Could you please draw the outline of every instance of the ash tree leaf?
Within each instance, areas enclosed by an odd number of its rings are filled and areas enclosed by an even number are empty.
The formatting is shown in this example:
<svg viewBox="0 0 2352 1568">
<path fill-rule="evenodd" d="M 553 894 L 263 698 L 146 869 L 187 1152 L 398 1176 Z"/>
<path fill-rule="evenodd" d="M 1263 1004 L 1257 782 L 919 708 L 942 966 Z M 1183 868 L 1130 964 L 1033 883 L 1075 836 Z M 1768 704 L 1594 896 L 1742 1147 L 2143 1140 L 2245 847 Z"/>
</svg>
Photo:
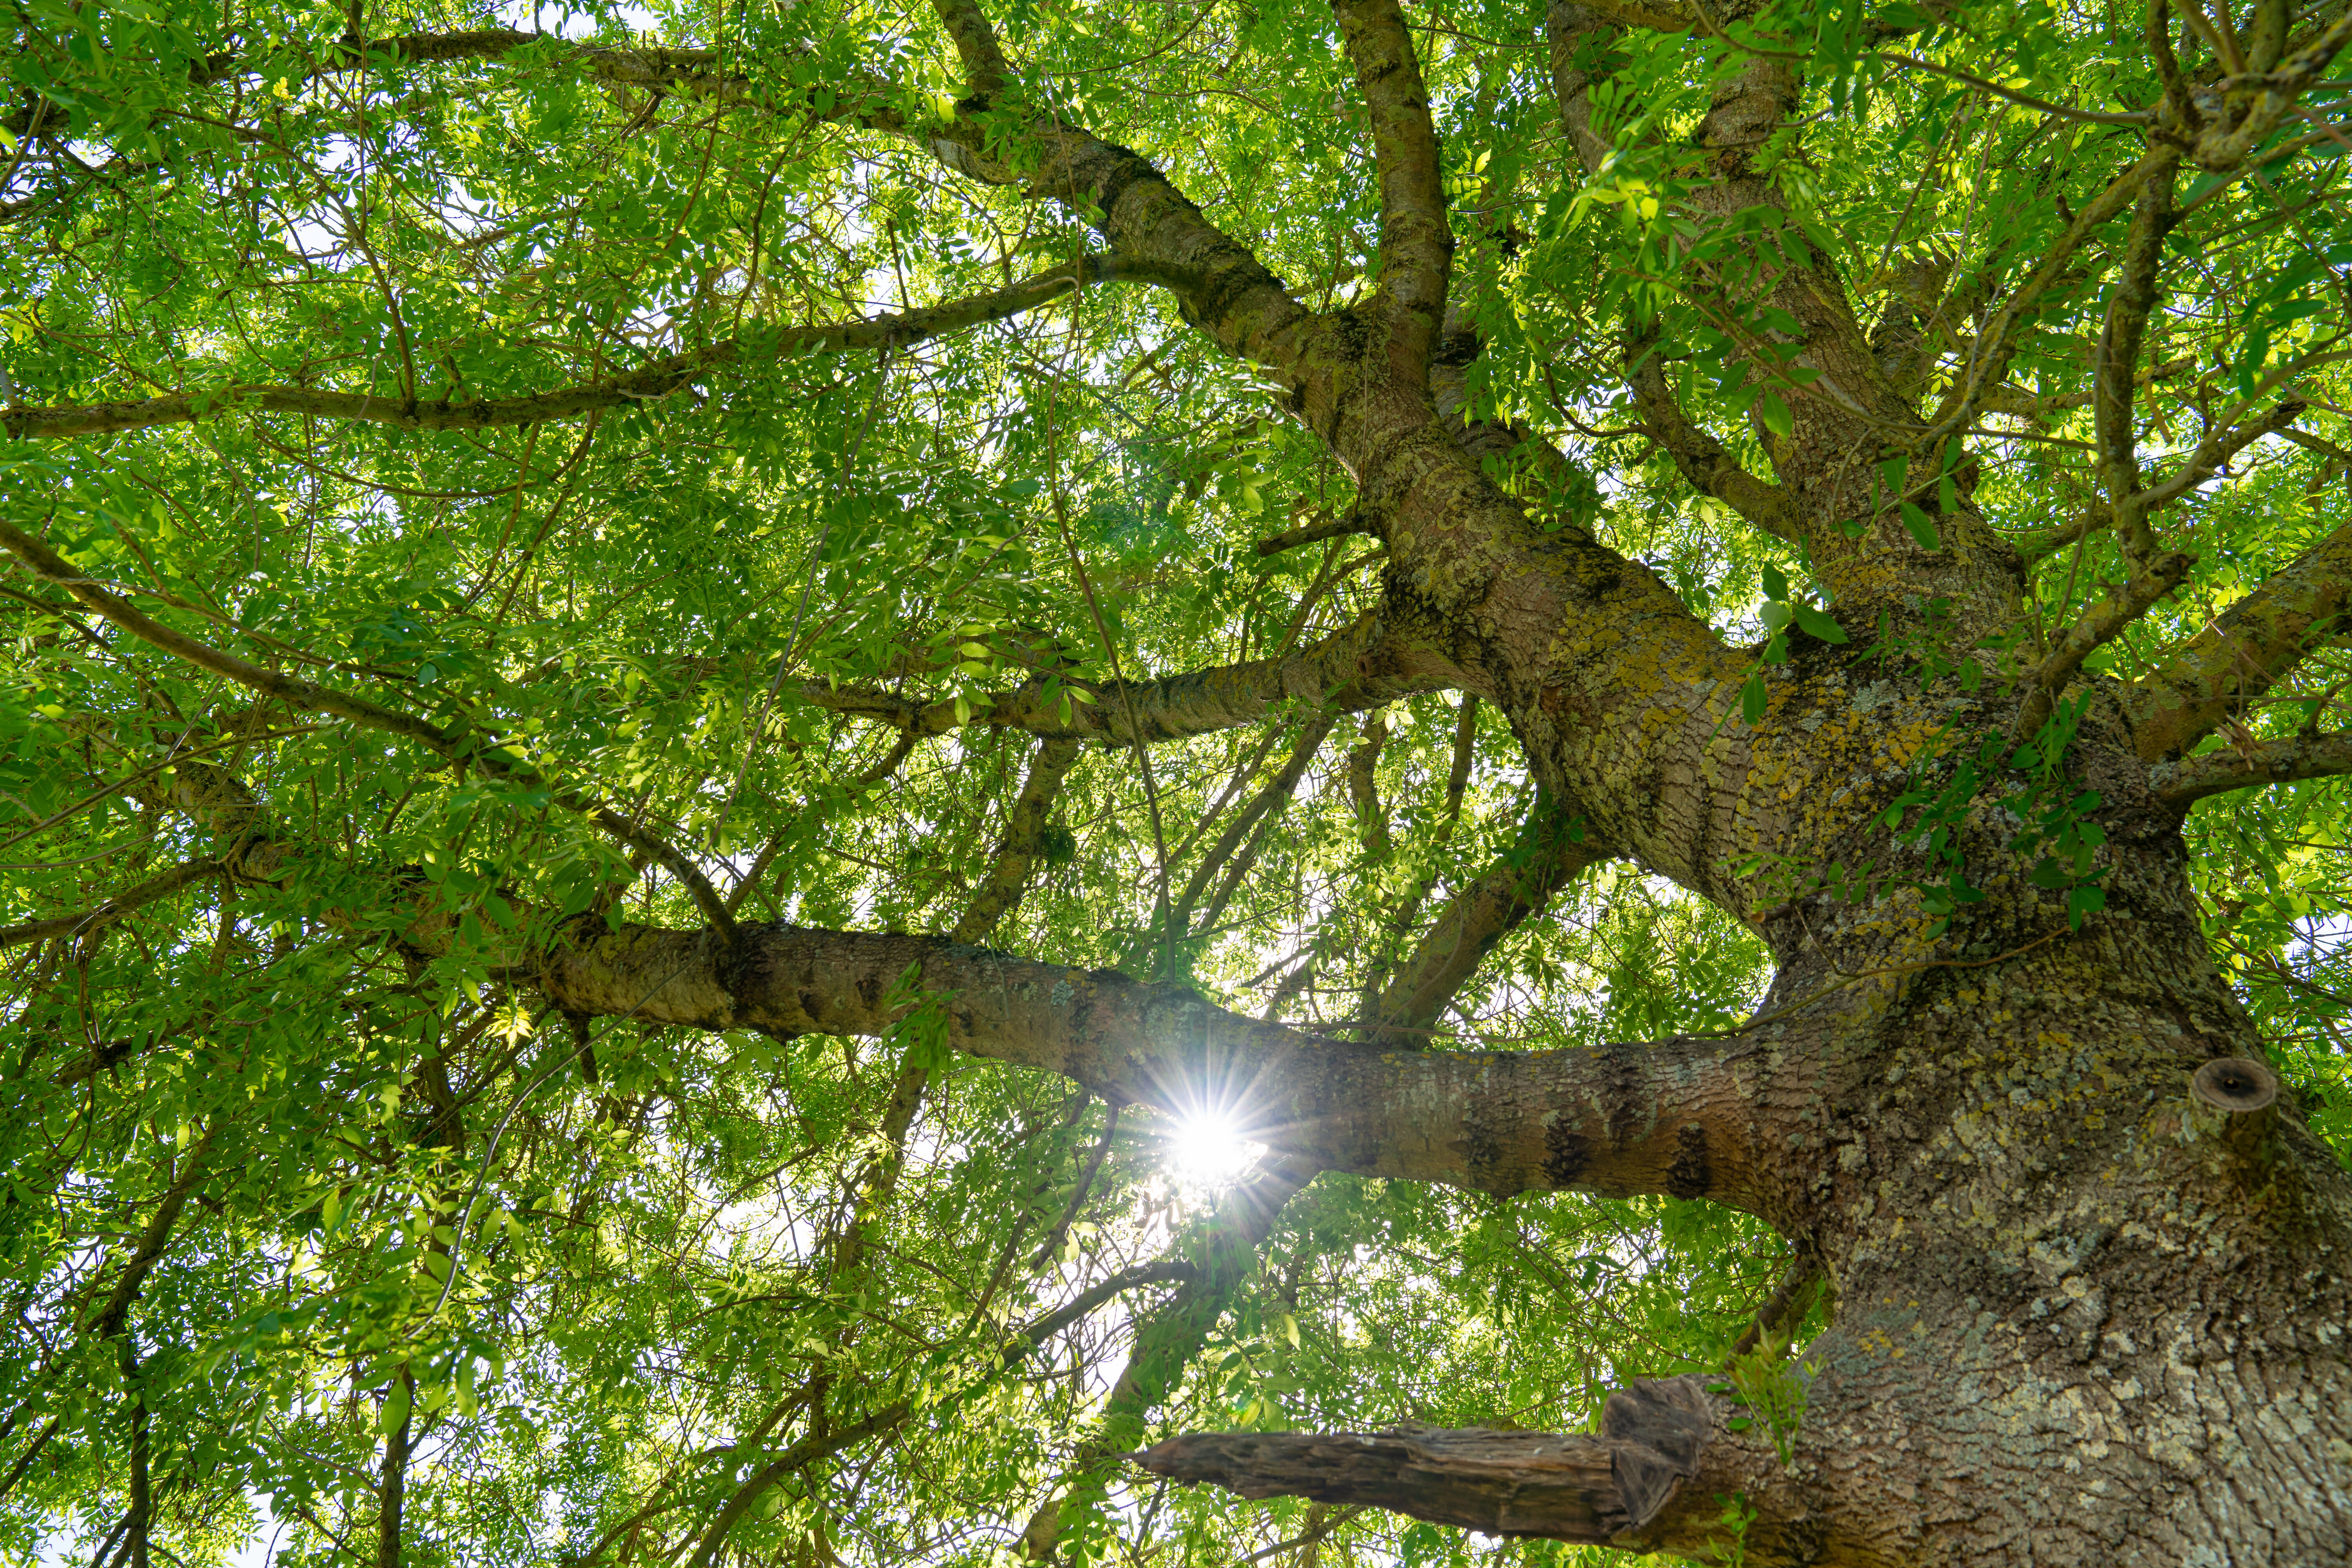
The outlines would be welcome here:
<svg viewBox="0 0 2352 1568">
<path fill-rule="evenodd" d="M 1907 500 L 1900 503 L 1900 514 L 1905 526 L 1913 539 L 1923 551 L 1934 552 L 1940 548 L 1940 537 L 1934 521 L 1922 509 Z"/>
<path fill-rule="evenodd" d="M 1843 628 L 1829 615 L 1810 605 L 1800 602 L 1791 605 L 1796 625 L 1807 634 L 1822 641 L 1833 644 L 1845 644 L 1849 639 Z"/>
</svg>

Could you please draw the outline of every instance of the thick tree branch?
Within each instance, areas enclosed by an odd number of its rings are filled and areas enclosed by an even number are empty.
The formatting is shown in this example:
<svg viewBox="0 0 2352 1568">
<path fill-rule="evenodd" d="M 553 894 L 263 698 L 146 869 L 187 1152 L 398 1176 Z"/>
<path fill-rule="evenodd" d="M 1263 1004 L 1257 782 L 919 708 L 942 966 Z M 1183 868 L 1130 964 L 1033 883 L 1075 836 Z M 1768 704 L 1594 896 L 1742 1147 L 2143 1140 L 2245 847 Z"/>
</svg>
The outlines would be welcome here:
<svg viewBox="0 0 2352 1568">
<path fill-rule="evenodd" d="M 1794 500 L 1783 488 L 1749 474 L 1715 437 L 1688 419 L 1666 383 L 1654 341 L 1639 341 L 1627 347 L 1627 384 L 1642 414 L 1644 428 L 1667 454 L 1685 480 L 1703 494 L 1727 504 L 1743 518 L 1777 538 L 1796 542 L 1804 536 L 1803 518 Z"/>
<path fill-rule="evenodd" d="M 1622 25 L 1634 25 L 1611 6 L 1577 4 L 1574 0 L 1549 0 L 1545 12 L 1543 28 L 1555 100 L 1577 158 L 1588 175 L 1596 173 L 1612 150 L 1612 142 L 1591 124 L 1590 89 L 1595 80 L 1609 74 L 1604 63 Z"/>
<path fill-rule="evenodd" d="M 1538 761 L 1555 790 L 1601 783 L 1583 755 L 1630 732 L 1683 740 L 1672 726 L 1644 725 L 1665 692 L 1688 693 L 1736 683 L 1738 658 L 1654 576 L 1573 528 L 1538 533 L 1517 504 L 1471 459 L 1420 387 L 1401 387 L 1381 371 L 1360 314 L 1317 315 L 1302 307 L 1247 249 L 1213 226 L 1146 161 L 1048 115 L 1023 112 L 1009 89 L 1002 103 L 963 106 L 932 147 L 952 169 L 1066 204 L 1110 238 L 1122 264 L 1172 289 L 1189 319 L 1227 352 L 1268 369 L 1297 416 L 1357 476 L 1363 510 L 1381 519 L 1389 547 L 1385 613 L 1439 651 L 1424 674 L 1431 684 L 1465 684 L 1505 704 L 1516 725 L 1573 730 L 1573 738 Z M 1605 821 L 1614 808 L 1641 809 L 1611 784 L 1611 797 L 1587 803 Z M 1117 704 L 1107 704 L 1084 728 L 1097 734 L 1118 722 Z M 1078 732 L 1079 725 L 1050 721 L 1023 723 L 1041 734 Z M 1549 629 L 1520 640 L 1494 635 L 1505 626 Z M 971 0 L 940 0 L 979 24 Z"/>
<path fill-rule="evenodd" d="M 952 941 L 982 941 L 1018 901 L 1039 851 L 1046 816 L 1078 749 L 1076 741 L 1047 741 L 1041 744 L 1008 818 L 1005 841 L 988 879 L 957 926 Z M 837 1290 L 864 1268 L 876 1221 L 894 1195 L 903 1169 L 907 1137 L 922 1106 L 931 1076 L 929 1068 L 908 1054 L 898 1073 L 880 1121 L 880 1150 L 853 1182 L 856 1202 L 834 1251 L 833 1282 Z M 812 1447 L 806 1440 L 784 1458 L 751 1475 L 722 1507 L 704 1535 L 695 1561 L 708 1565 L 727 1534 L 768 1489 L 837 1447 Z M 1188 1265 L 1130 1270 L 1083 1294 L 1066 1308 L 1034 1325 L 1006 1352 L 1006 1365 L 1125 1289 L 1187 1275 Z M 894 1429 L 910 1410 L 901 1402 L 852 1430 L 859 1436 Z M 885 764 L 893 767 L 910 741 L 904 736 Z M 779 1418 L 786 1406 L 779 1405 L 769 1420 Z"/>
<path fill-rule="evenodd" d="M 969 943 L 983 942 L 1018 903 L 1042 852 L 1048 815 L 1064 779 L 1078 755 L 1078 742 L 1068 740 L 1049 740 L 1040 742 L 1020 793 L 1007 816 L 1003 841 L 985 879 L 950 933 L 953 941 Z"/>
<path fill-rule="evenodd" d="M 1496 1194 L 1542 1188 L 1711 1196 L 1738 1207 L 1759 1204 L 1773 1154 L 1757 1104 L 1773 1060 L 1763 1047 L 1676 1041 L 1555 1052 L 1394 1052 L 1307 1034 L 1221 1009 L 1183 986 L 1142 984 L 1118 973 L 1034 963 L 932 938 L 746 926 L 733 948 L 706 934 L 633 925 L 554 948 L 519 971 L 566 1012 L 699 1028 L 873 1036 L 889 1033 L 923 995 L 942 1011 L 947 1043 L 971 1055 L 1059 1073 L 1106 1097 L 1183 1115 L 1207 1096 L 1226 1096 L 1244 1132 L 1311 1168 L 1439 1182 Z"/>
<path fill-rule="evenodd" d="M 1871 331 L 1869 341 L 1880 365 L 1899 395 L 1914 400 L 1925 391 L 1948 352 L 1956 346 L 1966 346 L 1968 336 L 1963 331 L 1994 291 L 1998 272 L 2010 247 L 2000 243 L 1960 276 L 1957 260 L 1931 250 L 1891 268 L 1884 277 L 1896 298 Z M 2010 394 L 2007 387 L 1995 387 L 1990 396 L 1997 399 Z"/>
<path fill-rule="evenodd" d="M 1390 979 L 1379 1001 L 1370 1039 L 1391 1048 L 1416 1048 L 1429 1044 L 1429 1032 L 1494 945 L 1527 920 L 1542 912 L 1551 896 L 1587 868 L 1610 857 L 1597 841 L 1580 835 L 1581 823 L 1541 806 L 1497 863 L 1454 896 L 1409 958 Z"/>
<path fill-rule="evenodd" d="M 2085 609 L 2030 678 L 2014 725 L 2014 733 L 2021 739 L 2032 735 L 2050 716 L 2058 696 L 2090 654 L 2111 641 L 2184 581 L 2193 563 L 2189 555 L 2174 552 L 2137 567 L 2126 583 L 2112 589 Z"/>
<path fill-rule="evenodd" d="M 1015 729 L 1045 738 L 1096 741 L 1113 745 L 1131 744 L 1129 712 L 1146 742 L 1181 739 L 1260 722 L 1285 702 L 1299 702 L 1340 712 L 1360 710 L 1458 682 L 1460 673 L 1401 637 L 1378 614 L 1368 614 L 1309 647 L 1282 656 L 1131 683 L 1064 680 L 1064 688 L 1090 694 L 1094 700 L 1048 701 L 1043 688 L 1034 683 L 982 699 L 968 699 L 962 716 L 952 701 L 925 703 L 865 688 L 807 683 L 798 689 L 801 700 L 826 710 L 882 720 L 918 734 L 936 735 L 970 725 Z"/>
<path fill-rule="evenodd" d="M 2290 738 L 2258 743 L 2246 750 L 2229 749 L 2155 764 L 2149 771 L 2150 785 L 2158 798 L 2181 808 L 2212 795 L 2278 783 L 2352 773 L 2352 732 L 2325 732 L 2303 731 Z"/>
<path fill-rule="evenodd" d="M 964 71 L 967 89 L 975 100 L 985 101 L 1012 84 L 1013 74 L 992 27 L 975 0 L 934 0 L 934 10 L 955 47 Z"/>
<path fill-rule="evenodd" d="M 72 936 L 100 929 L 125 915 L 224 870 L 224 861 L 209 858 L 183 864 L 131 889 L 83 913 L 32 921 L 0 929 L 0 950 L 58 937 Z"/>
<path fill-rule="evenodd" d="M 2221 81 L 2221 116 L 2207 121 L 2182 92 L 2168 90 L 2165 117 L 2172 145 L 2160 143 L 2123 173 L 2082 210 L 1982 333 L 1966 374 L 1947 396 L 1917 449 L 1931 449 L 1971 424 L 1988 392 L 2004 377 L 2023 330 L 2042 297 L 2062 277 L 2092 232 L 2121 211 L 2150 178 L 2169 181 L 2186 145 L 2188 161 L 2210 173 L 2232 174 L 2293 109 L 2296 99 L 2321 79 L 2333 58 L 2352 41 L 2352 14 L 2337 17 L 2266 71 L 2255 70 Z M 2149 37 L 2161 66 L 2169 65 L 2159 11 L 2151 11 Z"/>
<path fill-rule="evenodd" d="M 2237 601 L 2168 660 L 2130 687 L 2125 698 L 2135 721 L 2135 742 L 2141 759 L 2154 763 L 2188 747 L 2219 723 L 2235 704 L 2262 695 L 2280 674 L 2293 666 L 2337 626 L 2352 599 L 2352 524 L 2338 528 L 2296 561 L 2271 574 L 2251 593 Z"/>
<path fill-rule="evenodd" d="M 279 385 L 238 385 L 133 401 L 0 411 L 0 430 L 21 439 L 52 439 L 115 433 L 257 411 L 383 424 L 415 431 L 479 429 L 555 420 L 667 396 L 724 368 L 774 363 L 812 354 L 902 347 L 984 322 L 1009 319 L 1088 285 L 1122 276 L 1114 261 L 1088 257 L 988 293 L 898 314 L 855 321 L 750 335 L 663 359 L 605 382 L 510 397 L 421 404 L 394 397 Z"/>
<path fill-rule="evenodd" d="M 2021 573 L 2014 552 L 1968 508 L 1941 522 L 1945 549 L 1919 551 L 1890 506 L 1871 516 L 1864 455 L 1920 425 L 1913 397 L 1895 384 L 1857 319 L 1845 279 L 1806 241 L 1767 155 L 1798 121 L 1804 86 L 1789 57 L 1756 51 L 1717 78 L 1708 111 L 1693 137 L 1703 166 L 1676 197 L 1691 217 L 1731 239 L 1717 261 L 1684 270 L 1681 287 L 1733 341 L 1738 368 L 1787 412 L 1783 427 L 1760 391 L 1748 412 L 1752 429 L 1771 461 L 1777 484 L 1748 472 L 1675 405 L 1664 375 L 1643 343 L 1628 348 L 1626 374 L 1644 426 L 1690 483 L 1769 532 L 1804 545 L 1819 578 L 1832 590 L 1843 615 L 1909 616 L 1920 602 L 1941 597 L 1953 606 L 1952 626 L 1980 636 L 2014 617 Z M 1591 87 L 1612 71 L 1612 9 L 1551 0 L 1544 18 L 1552 86 L 1563 123 L 1588 174 L 1598 174 L 1612 152 L 1609 127 L 1595 124 Z M 1794 326 L 1759 326 L 1763 307 L 1787 314 Z M 1858 538 L 1844 526 L 1859 513 L 1872 523 Z M 1796 240 L 1762 243 L 1768 227 Z"/>
<path fill-rule="evenodd" d="M 1144 157 L 1050 114 L 1029 111 L 1015 99 L 1016 85 L 992 27 L 976 0 L 935 0 L 934 8 L 959 52 L 972 95 L 959 105 L 952 123 L 923 132 L 927 148 L 946 168 L 985 183 L 1021 187 L 1029 196 L 1062 202 L 1109 240 L 1129 276 L 1155 280 L 1175 292 L 1187 315 L 1225 350 L 1289 377 L 1316 331 L 1316 320 L 1249 249 L 1213 224 Z"/>
<path fill-rule="evenodd" d="M 1192 1435 L 1168 1440 L 1130 1458 L 1150 1473 L 1188 1484 L 1212 1482 L 1245 1497 L 1301 1496 L 1328 1504 L 1367 1504 L 1496 1536 L 1544 1538 L 1589 1544 L 1648 1545 L 1654 1536 L 1692 1540 L 1692 1528 L 1720 1517 L 1722 1479 L 1746 1466 L 1709 1453 L 1715 1447 L 1736 1448 L 1720 1427 L 1727 1406 L 1706 1392 L 1704 1378 L 1686 1377 L 1635 1384 L 1610 1396 L 1597 1436 L 1417 1426 L 1376 1433 Z"/>
<path fill-rule="evenodd" d="M 1377 294 L 1391 329 L 1387 370 L 1400 386 L 1425 385 L 1430 356 L 1443 321 L 1454 240 L 1448 219 L 1440 153 L 1424 82 L 1405 18 L 1395 0 L 1332 0 L 1332 9 L 1369 115 L 1380 196 L 1380 279 Z"/>
<path fill-rule="evenodd" d="M 2158 275 L 2164 242 L 2171 226 L 2172 184 L 2177 161 L 2153 168 L 2142 186 L 2117 279 L 2096 349 L 2093 404 L 2100 476 L 2125 552 L 2135 563 L 2145 563 L 2155 549 L 2147 524 L 2132 410 L 2140 353 L 2147 322 L 2158 300 Z"/>
</svg>

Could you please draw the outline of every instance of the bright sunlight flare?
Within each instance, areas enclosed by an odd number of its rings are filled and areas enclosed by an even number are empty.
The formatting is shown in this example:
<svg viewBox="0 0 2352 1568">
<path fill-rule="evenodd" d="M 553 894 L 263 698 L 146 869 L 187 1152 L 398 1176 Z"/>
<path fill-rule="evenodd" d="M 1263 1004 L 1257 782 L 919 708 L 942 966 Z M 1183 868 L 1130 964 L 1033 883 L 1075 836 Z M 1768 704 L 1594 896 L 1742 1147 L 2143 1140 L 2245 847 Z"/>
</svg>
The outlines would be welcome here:
<svg viewBox="0 0 2352 1568">
<path fill-rule="evenodd" d="M 1217 1184 L 1235 1180 L 1265 1153 L 1265 1145 L 1242 1136 L 1237 1121 L 1231 1111 L 1203 1109 L 1181 1116 L 1172 1121 L 1166 1137 L 1170 1167 L 1181 1180 L 1201 1184 Z"/>
</svg>

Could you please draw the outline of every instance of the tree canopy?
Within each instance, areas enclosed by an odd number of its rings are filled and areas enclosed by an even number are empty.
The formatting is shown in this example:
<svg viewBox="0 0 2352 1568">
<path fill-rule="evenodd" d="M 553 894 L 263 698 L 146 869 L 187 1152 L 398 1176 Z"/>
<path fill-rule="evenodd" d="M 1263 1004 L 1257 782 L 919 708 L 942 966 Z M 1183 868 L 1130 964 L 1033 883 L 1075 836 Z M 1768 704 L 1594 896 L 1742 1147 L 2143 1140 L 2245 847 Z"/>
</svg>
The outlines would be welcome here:
<svg viewBox="0 0 2352 1568">
<path fill-rule="evenodd" d="M 1582 1434 L 1628 1380 L 1703 1373 L 1756 1437 L 1800 1425 L 1780 1363 L 1842 1310 L 1800 1229 L 1654 1151 L 1503 1179 L 1447 1078 L 1551 1052 L 1661 1083 L 1744 1031 L 1889 973 L 1949 982 L 2026 950 L 2005 938 L 1790 970 L 1781 914 L 1902 896 L 1938 942 L 1997 882 L 1953 847 L 1995 776 L 2038 779 L 2007 820 L 2052 942 L 2120 923 L 2097 780 L 2065 773 L 2087 690 L 2173 692 L 2136 719 L 2152 799 L 2185 819 L 2202 935 L 2302 1123 L 2352 1158 L 2346 598 L 2352 590 L 2352 258 L 2345 6 L 2049 4 L 1271 0 L 579 5 L 15 0 L 0 132 L 1 826 L 1 1136 L 0 1541 L 97 1568 L 219 1564 L 264 1528 L 286 1565 L 849 1563 L 1467 1562 L 1493 1542 L 1374 1507 L 1172 1487 L 1121 1458 L 1174 1433 L 1481 1426 Z M 1696 691 L 1703 747 L 1777 734 L 1802 672 L 1831 667 L 1910 736 L 1894 761 L 1851 762 L 1835 723 L 1786 738 L 1839 761 L 1887 850 L 1716 834 L 1685 854 L 1612 803 L 1677 798 L 1685 767 L 1559 737 L 1643 723 L 1609 693 Z M 1401 608 L 1535 576 L 1623 618 L 1554 654 L 1586 684 L 1549 708 Z M 1526 537 L 1437 531 L 1337 371 L 1343 347 L 1413 386 Z M 1268 1092 L 1307 1038 L 1333 1114 L 1306 1128 Z M 1760 68 L 1790 82 L 1724 163 L 1724 104 Z M 1828 784 L 1749 771 L 1758 812 L 1831 811 Z M 1991 752 L 1935 726 L 1997 695 L 2021 716 Z M 2003 550 L 2022 564 L 2014 614 L 1977 616 L 1972 586 Z M 1703 678 L 1648 629 L 1671 613 L 1708 640 Z M 1591 1547 L 1513 1539 L 1511 1559 L 1566 1563 Z"/>
</svg>

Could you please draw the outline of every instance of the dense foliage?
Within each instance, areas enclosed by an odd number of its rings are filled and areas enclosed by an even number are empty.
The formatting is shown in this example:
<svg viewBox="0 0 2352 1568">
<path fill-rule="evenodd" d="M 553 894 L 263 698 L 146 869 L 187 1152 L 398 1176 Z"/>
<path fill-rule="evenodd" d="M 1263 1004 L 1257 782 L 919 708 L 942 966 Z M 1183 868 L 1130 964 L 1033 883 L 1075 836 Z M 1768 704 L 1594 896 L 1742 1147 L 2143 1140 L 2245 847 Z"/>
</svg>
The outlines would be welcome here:
<svg viewBox="0 0 2352 1568">
<path fill-rule="evenodd" d="M 1021 843 L 1007 822 L 1041 750 L 1007 694 L 1072 724 L 1150 676 L 1283 655 L 1343 629 L 1379 597 L 1381 551 L 1353 531 L 1262 555 L 1257 540 L 1349 517 L 1350 477 L 1148 283 L 1097 265 L 1085 216 L 950 172 L 921 135 L 965 90 L 933 12 L 856 0 L 476 12 L 456 4 L 16 0 L 0 132 L 5 519 L 187 639 L 462 736 L 455 750 L 263 693 L 91 615 L 27 572 L 0 581 L 5 1018 L 0 1026 L 0 1551 L 94 1563 L 219 1563 L 259 1531 L 291 1563 L 983 1562 L 1015 1556 L 1039 1507 L 1076 1487 L 1061 1550 L 1125 1563 L 1465 1559 L 1487 1548 L 1433 1526 L 1137 1483 L 1107 1457 L 1178 1427 L 1349 1427 L 1405 1420 L 1580 1429 L 1627 1375 L 1717 1368 L 1788 1262 L 1765 1227 L 1698 1201 L 1471 1194 L 1325 1174 L 1269 1221 L 1262 1179 L 1187 1153 L 1215 1137 L 1027 1070 L 950 1058 L 922 1007 L 886 1043 L 570 1019 L 541 1002 L 517 956 L 587 920 L 697 921 L 673 846 L 750 920 L 964 934 L 1017 952 L 1192 983 L 1230 1005 L 1339 1028 L 1361 1017 L 1454 889 L 1510 851 L 1537 801 L 1496 709 L 1434 691 L 1358 717 L 1296 700 L 1258 723 L 1155 742 L 1103 728 Z M 1811 605 L 1807 561 L 1689 483 L 1627 392 L 1628 366 L 1653 355 L 1695 422 L 1759 472 L 1811 383 L 1733 353 L 1787 326 L 1689 285 L 1748 255 L 1685 212 L 1688 135 L 1741 47 L 1718 26 L 1630 32 L 1591 66 L 1601 173 L 1578 163 L 1529 6 L 1464 0 L 1410 12 L 1443 142 L 1476 412 L 1549 437 L 1565 458 L 1513 471 L 1539 516 L 1591 526 L 1769 668 Z M 1808 110 L 1769 152 L 1792 217 L 1769 243 L 1828 257 L 1877 320 L 1959 376 L 1987 299 L 2037 259 L 2138 145 L 2127 116 L 2157 100 L 2138 15 L 2111 5 L 1784 4 L 1735 31 L 1808 58 Z M 2174 246 L 2195 279 L 2150 327 L 2147 449 L 2176 453 L 2284 388 L 2300 409 L 2178 503 L 2198 558 L 2187 588 L 2094 656 L 2092 668 L 2141 668 L 2345 520 L 2352 481 L 2352 233 L 2331 84 L 2240 179 L 2182 178 Z M 1140 152 L 1313 305 L 1344 305 L 1377 282 L 1374 185 L 1360 100 L 1321 0 L 993 6 L 1027 97 Z M 1732 1027 L 1764 994 L 1766 950 L 1730 919 L 1622 863 L 1594 868 L 1490 952 L 1429 1043 L 1558 1046 Z M 2212 940 L 2315 1128 L 2352 1151 L 2347 784 L 2326 776 L 2203 801 L 2189 825 Z M 2105 263 L 2084 263 L 2048 297 L 1964 459 L 1986 514 L 2035 559 L 2039 612 L 2063 626 L 2116 563 L 2081 463 Z M 2352 667 L 2339 640 L 2208 745 L 2342 727 Z M 1031 293 L 930 331 L 806 332 L 1024 287 Z M 378 1527 L 397 1469 L 406 1512 L 392 1561 Z M 1027 879 L 1008 910 L 988 880 L 1007 849 Z M 1244 1083 L 1194 1086 L 1209 1124 Z M 44 410 L 133 409 L 56 428 Z"/>
</svg>

